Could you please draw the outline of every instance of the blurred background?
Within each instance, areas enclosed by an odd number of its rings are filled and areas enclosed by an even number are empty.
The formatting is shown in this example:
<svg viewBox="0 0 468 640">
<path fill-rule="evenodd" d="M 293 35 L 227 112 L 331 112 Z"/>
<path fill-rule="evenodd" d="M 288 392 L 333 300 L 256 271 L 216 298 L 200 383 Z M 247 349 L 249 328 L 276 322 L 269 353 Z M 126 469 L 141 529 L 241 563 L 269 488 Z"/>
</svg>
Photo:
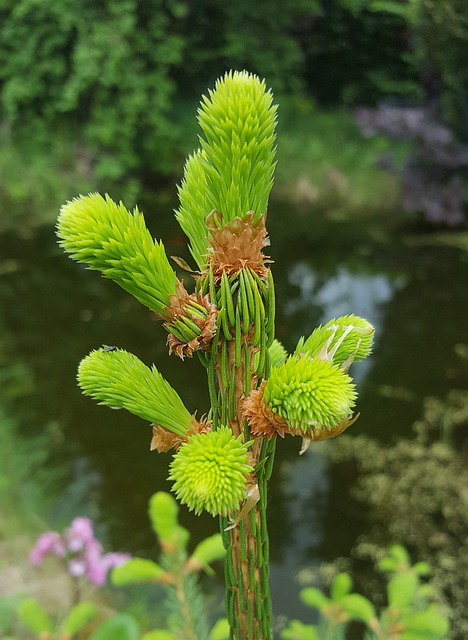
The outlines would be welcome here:
<svg viewBox="0 0 468 640">
<path fill-rule="evenodd" d="M 468 432 L 468 6 L 466 0 L 241 0 L 63 0 L 4 0 L 0 1 L 0 555 L 0 594 L 46 588 L 49 600 L 60 599 L 62 588 L 52 588 L 53 575 L 37 575 L 26 562 L 36 536 L 47 528 L 60 529 L 76 515 L 90 516 L 107 548 L 155 558 L 155 545 L 147 517 L 147 500 L 154 491 L 167 490 L 168 456 L 149 452 L 150 429 L 139 419 L 103 408 L 81 396 L 75 381 L 77 364 L 90 350 L 106 343 L 129 349 L 149 365 L 153 361 L 194 411 L 208 408 L 207 390 L 196 361 L 181 362 L 167 355 L 165 332 L 147 310 L 113 284 L 67 259 L 55 243 L 54 224 L 61 204 L 75 195 L 99 190 L 143 211 L 151 231 L 165 242 L 168 254 L 190 260 L 183 235 L 173 217 L 185 156 L 197 147 L 196 108 L 201 95 L 228 69 L 246 69 L 266 79 L 279 107 L 278 164 L 268 217 L 278 301 L 277 336 L 289 350 L 318 324 L 346 312 L 364 316 L 377 327 L 374 356 L 355 367 L 361 416 L 346 436 L 313 448 L 298 459 L 299 442 L 290 438 L 279 444 L 269 506 L 273 604 L 277 617 L 311 617 L 296 595 L 303 584 L 322 583 L 338 566 L 352 570 L 357 588 L 378 601 L 384 589 L 369 567 L 390 542 L 404 544 L 415 560 L 428 560 L 433 566 L 437 598 L 454 617 L 453 638 L 468 638 L 468 531 L 466 443 Z M 193 544 L 217 529 L 211 516 L 196 518 L 181 509 L 182 522 L 193 531 Z M 221 579 L 209 586 L 220 602 Z"/>
</svg>

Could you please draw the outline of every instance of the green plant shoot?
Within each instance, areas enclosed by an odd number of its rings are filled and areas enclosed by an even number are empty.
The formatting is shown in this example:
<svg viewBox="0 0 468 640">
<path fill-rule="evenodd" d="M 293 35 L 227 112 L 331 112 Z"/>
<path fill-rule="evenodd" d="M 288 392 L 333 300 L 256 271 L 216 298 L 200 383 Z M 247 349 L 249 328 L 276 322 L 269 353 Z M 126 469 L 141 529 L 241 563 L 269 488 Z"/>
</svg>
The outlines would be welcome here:
<svg viewBox="0 0 468 640">
<path fill-rule="evenodd" d="M 225 551 L 226 611 L 232 640 L 272 640 L 272 614 L 269 584 L 269 548 L 266 513 L 268 481 L 272 472 L 277 437 L 298 436 L 303 440 L 302 452 L 311 442 L 337 436 L 355 422 L 356 388 L 348 372 L 351 363 L 370 355 L 374 330 L 368 321 L 352 315 L 334 319 L 302 339 L 290 357 L 275 337 L 275 290 L 270 258 L 264 252 L 269 243 L 266 227 L 268 205 L 275 165 L 275 132 L 277 113 L 272 94 L 258 77 L 245 71 L 227 73 L 202 100 L 197 116 L 201 128 L 200 147 L 188 158 L 178 192 L 180 204 L 175 217 L 187 236 L 194 263 L 195 288 L 188 292 L 169 264 L 162 242 L 152 239 L 137 208 L 132 214 L 109 198 L 94 194 L 73 199 L 62 207 L 57 224 L 58 241 L 71 257 L 111 279 L 160 317 L 168 333 L 168 349 L 181 358 L 197 356 L 206 373 L 211 406 L 186 408 L 178 394 L 159 373 L 125 351 L 100 349 L 83 358 L 77 379 L 83 392 L 106 406 L 126 408 L 152 425 L 151 449 L 173 452 L 169 480 L 178 499 L 196 513 L 206 511 L 218 517 Z M 134 564 L 135 579 L 158 578 L 157 567 Z M 212 551 L 204 546 L 194 560 L 203 565 L 208 562 Z M 125 566 L 115 579 L 125 581 Z M 170 515 L 164 527 L 176 527 Z M 206 417 L 196 420 L 195 413 Z"/>
</svg>

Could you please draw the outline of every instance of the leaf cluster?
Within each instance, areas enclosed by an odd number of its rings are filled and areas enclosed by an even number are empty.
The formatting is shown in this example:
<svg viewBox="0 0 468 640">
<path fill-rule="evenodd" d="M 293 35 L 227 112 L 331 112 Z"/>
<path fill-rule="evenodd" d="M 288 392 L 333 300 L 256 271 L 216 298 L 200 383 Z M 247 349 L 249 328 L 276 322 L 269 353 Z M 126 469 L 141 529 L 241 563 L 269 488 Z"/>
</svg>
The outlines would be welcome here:
<svg viewBox="0 0 468 640">
<path fill-rule="evenodd" d="M 364 628 L 364 640 L 445 640 L 449 628 L 448 621 L 435 606 L 429 603 L 427 585 L 422 584 L 421 577 L 430 574 L 430 567 L 425 562 L 411 566 L 408 553 L 403 547 L 396 545 L 389 548 L 388 555 L 379 562 L 379 569 L 388 573 L 387 596 L 388 604 L 379 614 L 371 601 L 362 595 L 352 592 L 353 583 L 350 576 L 345 573 L 338 574 L 332 582 L 329 598 L 317 588 L 309 587 L 302 590 L 300 596 L 303 603 L 320 611 L 321 618 L 317 626 L 304 624 L 293 620 L 280 636 L 285 640 L 324 640 L 331 638 L 344 640 L 347 629 L 352 621 L 359 622 Z"/>
<path fill-rule="evenodd" d="M 361 539 L 354 553 L 363 558 L 377 558 L 391 541 L 403 539 L 414 557 L 421 561 L 429 561 L 433 568 L 432 587 L 436 600 L 445 606 L 452 618 L 452 631 L 449 638 L 464 638 L 468 632 L 466 601 L 468 566 L 468 515 L 466 507 L 466 491 L 468 476 L 465 451 L 456 449 L 449 444 L 437 440 L 438 435 L 450 443 L 460 440 L 460 430 L 468 424 L 468 395 L 466 391 L 454 390 L 445 399 L 429 398 L 424 402 L 424 415 L 415 425 L 418 436 L 413 439 L 403 439 L 390 446 L 384 446 L 367 437 L 341 438 L 329 454 L 335 463 L 353 462 L 359 473 L 351 492 L 369 509 L 371 521 L 368 531 Z M 368 576 L 363 586 L 372 586 L 374 593 L 379 590 L 374 579 Z"/>
</svg>

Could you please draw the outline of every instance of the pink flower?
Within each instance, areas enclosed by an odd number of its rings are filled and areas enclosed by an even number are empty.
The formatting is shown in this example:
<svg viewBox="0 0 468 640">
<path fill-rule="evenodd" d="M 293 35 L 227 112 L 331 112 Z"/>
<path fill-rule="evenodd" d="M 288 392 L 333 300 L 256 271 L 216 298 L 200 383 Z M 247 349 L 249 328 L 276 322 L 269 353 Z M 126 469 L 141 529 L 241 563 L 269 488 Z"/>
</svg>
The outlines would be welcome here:
<svg viewBox="0 0 468 640">
<path fill-rule="evenodd" d="M 68 549 L 71 553 L 76 553 L 84 550 L 87 545 L 94 541 L 93 527 L 92 522 L 90 519 L 82 517 L 77 517 L 72 522 L 70 526 L 66 531 L 65 535 Z"/>
<path fill-rule="evenodd" d="M 34 565 L 42 562 L 45 555 L 50 554 L 66 558 L 69 575 L 75 578 L 83 577 L 96 586 L 104 586 L 110 569 L 127 561 L 131 556 L 120 553 L 113 553 L 103 554 L 102 544 L 94 537 L 92 521 L 87 518 L 77 517 L 72 522 L 62 537 L 58 532 L 48 532 L 40 536 L 30 556 L 30 560 Z"/>
<path fill-rule="evenodd" d="M 86 564 L 83 558 L 72 558 L 68 563 L 68 570 L 69 574 L 73 577 L 79 577 L 84 575 L 86 570 Z"/>
<path fill-rule="evenodd" d="M 30 555 L 30 562 L 33 564 L 40 564 L 46 555 L 54 555 L 58 557 L 65 557 L 65 547 L 61 536 L 56 532 L 49 531 L 43 534 L 39 537 Z"/>
</svg>

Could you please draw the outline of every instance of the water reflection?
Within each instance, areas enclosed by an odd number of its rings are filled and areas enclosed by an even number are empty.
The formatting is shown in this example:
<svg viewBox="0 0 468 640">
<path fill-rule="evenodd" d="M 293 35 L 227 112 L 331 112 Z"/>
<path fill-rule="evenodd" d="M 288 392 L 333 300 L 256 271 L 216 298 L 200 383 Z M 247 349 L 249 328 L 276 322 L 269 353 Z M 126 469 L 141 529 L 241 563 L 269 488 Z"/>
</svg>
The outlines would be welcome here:
<svg viewBox="0 0 468 640">
<path fill-rule="evenodd" d="M 56 246 L 53 229 L 46 227 L 27 239 L 12 234 L 0 236 L 0 327 L 1 401 L 4 410 L 14 416 L 26 437 L 42 430 L 48 432 L 50 464 L 65 467 L 64 481 L 50 517 L 67 521 L 77 510 L 98 519 L 101 532 L 113 548 L 151 555 L 155 546 L 146 515 L 147 500 L 154 491 L 168 488 L 166 479 L 169 456 L 149 453 L 150 429 L 144 422 L 123 412 L 111 411 L 80 395 L 75 379 L 78 361 L 92 349 L 104 344 L 117 345 L 135 353 L 146 363 L 154 362 L 182 396 L 189 409 L 205 411 L 208 406 L 206 384 L 196 360 L 183 362 L 167 355 L 164 331 L 148 311 L 113 284 L 71 262 Z M 468 313 L 468 261 L 461 251 L 444 247 L 407 246 L 401 236 L 386 237 L 371 228 L 352 223 L 325 222 L 312 226 L 309 217 L 289 211 L 286 229 L 284 211 L 270 212 L 273 260 L 278 297 L 277 335 L 290 350 L 301 335 L 308 335 L 314 326 L 334 316 L 352 312 L 367 317 L 377 328 L 376 352 L 366 365 L 355 365 L 359 385 L 361 417 L 352 430 L 366 432 L 387 440 L 399 433 L 408 433 L 426 395 L 444 395 L 451 387 L 467 388 L 468 374 L 460 354 L 468 343 L 466 320 Z M 300 568 L 349 551 L 365 522 L 357 504 L 350 500 L 339 469 L 330 469 L 314 448 L 298 459 L 299 440 L 288 438 L 278 446 L 278 462 L 271 482 L 269 510 L 272 565 L 272 588 L 276 611 L 303 617 L 297 599 L 296 573 Z M 194 518 L 182 509 L 182 522 L 194 531 L 193 543 L 216 530 L 216 521 L 208 516 Z M 175 247 L 168 250 L 184 257 L 180 235 L 172 233 Z"/>
</svg>

